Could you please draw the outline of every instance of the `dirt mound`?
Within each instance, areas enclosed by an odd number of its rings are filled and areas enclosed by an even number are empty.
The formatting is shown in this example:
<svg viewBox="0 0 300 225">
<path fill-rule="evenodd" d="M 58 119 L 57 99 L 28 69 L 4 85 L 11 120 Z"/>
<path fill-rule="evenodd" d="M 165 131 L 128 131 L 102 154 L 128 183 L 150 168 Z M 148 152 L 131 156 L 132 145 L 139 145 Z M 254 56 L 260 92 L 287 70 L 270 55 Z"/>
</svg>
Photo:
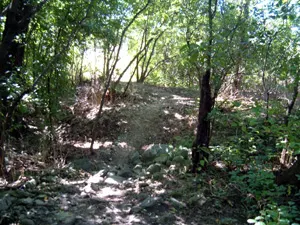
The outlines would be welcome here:
<svg viewBox="0 0 300 225">
<path fill-rule="evenodd" d="M 109 102 L 105 104 L 102 115 L 96 129 L 96 143 L 94 147 L 96 152 L 101 153 L 104 149 L 111 151 L 112 147 L 104 147 L 110 143 L 117 146 L 120 143 L 127 146 L 126 149 L 141 149 L 142 146 L 154 143 L 160 143 L 177 144 L 178 139 L 182 139 L 186 136 L 192 137 L 196 123 L 196 114 L 197 108 L 195 102 L 198 92 L 186 89 L 159 87 L 141 84 L 132 84 L 130 93 L 127 97 L 116 100 L 113 104 Z M 86 156 L 89 152 L 90 141 L 92 127 L 99 105 L 88 96 L 90 91 L 86 86 L 78 88 L 78 93 L 77 100 L 72 109 L 73 114 L 67 123 L 61 125 L 59 133 L 62 143 L 68 143 L 67 149 L 70 149 L 70 144 L 74 146 L 72 152 L 78 152 L 77 157 L 80 157 L 80 153 Z M 101 98 L 101 91 L 93 91 L 93 99 L 97 99 Z"/>
</svg>

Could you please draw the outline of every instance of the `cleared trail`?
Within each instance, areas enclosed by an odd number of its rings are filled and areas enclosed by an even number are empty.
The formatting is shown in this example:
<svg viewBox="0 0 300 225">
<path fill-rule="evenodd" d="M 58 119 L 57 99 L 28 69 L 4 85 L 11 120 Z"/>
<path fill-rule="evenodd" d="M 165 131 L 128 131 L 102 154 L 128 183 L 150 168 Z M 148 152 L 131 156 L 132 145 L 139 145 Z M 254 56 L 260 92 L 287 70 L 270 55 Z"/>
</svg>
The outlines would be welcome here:
<svg viewBox="0 0 300 225">
<path fill-rule="evenodd" d="M 215 198 L 207 196 L 209 192 L 204 181 L 195 185 L 195 178 L 184 172 L 184 165 L 189 161 L 188 150 L 180 151 L 169 147 L 173 142 L 188 135 L 192 135 L 196 124 L 196 116 L 197 108 L 195 100 L 199 92 L 186 89 L 157 87 L 148 85 L 134 84 L 131 96 L 127 99 L 118 101 L 115 105 L 107 105 L 106 110 L 99 127 L 99 136 L 96 147 L 96 155 L 90 156 L 84 154 L 88 151 L 88 132 L 92 123 L 88 115 L 98 110 L 92 107 L 82 109 L 72 120 L 62 127 L 61 135 L 68 144 L 64 146 L 72 156 L 68 161 L 68 165 L 62 169 L 51 169 L 40 172 L 32 176 L 30 183 L 26 183 L 22 191 L 7 192 L 5 201 L 0 199 L 0 211 L 16 218 L 20 224 L 89 225 L 111 225 L 115 224 L 134 225 L 156 224 L 161 225 L 175 225 L 218 224 L 225 216 L 238 217 L 229 224 L 243 224 L 239 218 L 239 207 L 233 208 L 225 202 L 220 209 L 215 207 Z M 1 222 L 10 220 L 2 218 Z"/>
</svg>

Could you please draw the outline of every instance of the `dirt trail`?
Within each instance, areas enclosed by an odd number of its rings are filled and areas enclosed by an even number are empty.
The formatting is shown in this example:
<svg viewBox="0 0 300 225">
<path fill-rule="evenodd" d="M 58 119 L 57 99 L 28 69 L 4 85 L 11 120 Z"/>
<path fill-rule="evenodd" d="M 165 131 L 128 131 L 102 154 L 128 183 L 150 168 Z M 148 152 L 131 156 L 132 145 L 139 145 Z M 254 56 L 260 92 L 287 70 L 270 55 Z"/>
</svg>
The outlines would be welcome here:
<svg viewBox="0 0 300 225">
<path fill-rule="evenodd" d="M 126 142 L 130 145 L 136 148 L 139 148 L 145 145 L 153 143 L 168 143 L 174 135 L 179 135 L 179 130 L 187 128 L 187 123 L 189 118 L 186 112 L 195 108 L 194 105 L 195 103 L 194 98 L 197 93 L 182 89 L 170 89 L 151 86 L 143 86 L 140 84 L 135 84 L 135 88 L 141 99 L 140 103 L 127 108 L 127 115 L 125 119 L 128 122 L 126 132 L 119 139 Z"/>
<path fill-rule="evenodd" d="M 170 185 L 168 180 L 161 182 L 154 181 L 151 173 L 145 173 L 150 162 L 145 162 L 142 164 L 130 161 L 130 155 L 137 150 L 141 150 L 142 146 L 153 144 L 171 144 L 174 138 L 186 133 L 191 134 L 195 123 L 195 119 L 191 113 L 196 110 L 195 101 L 197 95 L 197 91 L 191 91 L 186 89 L 157 87 L 148 85 L 134 84 L 132 88 L 132 94 L 128 99 L 117 101 L 115 105 L 106 105 L 106 112 L 103 117 L 108 119 L 108 123 L 120 125 L 115 130 L 114 135 L 103 138 L 102 143 L 106 143 L 105 140 L 109 140 L 109 145 L 104 144 L 100 145 L 97 156 L 92 158 L 96 164 L 106 157 L 108 150 L 112 150 L 108 161 L 105 162 L 99 170 L 95 171 L 93 176 L 83 182 L 86 186 L 80 185 L 77 186 L 80 191 L 80 195 L 76 201 L 82 203 L 68 209 L 72 212 L 80 215 L 92 224 L 188 224 L 181 218 L 176 219 L 175 213 L 171 213 L 173 207 L 167 194 L 164 194 L 166 186 Z M 186 204 L 179 202 L 174 203 L 180 208 Z M 115 125 L 106 125 L 113 130 Z M 90 196 L 81 200 L 80 196 Z M 81 159 L 78 163 L 82 165 L 83 161 Z M 135 169 L 138 164 L 141 168 Z M 74 201 L 74 197 L 68 201 Z M 115 110 L 110 108 L 115 107 Z"/>
<path fill-rule="evenodd" d="M 173 144 L 175 140 L 181 139 L 188 135 L 192 135 L 196 122 L 195 116 L 197 109 L 195 101 L 198 93 L 187 89 L 156 87 L 147 85 L 133 84 L 131 95 L 126 99 L 119 100 L 113 105 L 107 104 L 99 128 L 96 150 L 97 154 L 93 156 L 86 156 L 89 146 L 89 132 L 93 122 L 89 117 L 98 110 L 93 106 L 89 106 L 86 97 L 81 99 L 85 107 L 81 107 L 78 114 L 65 124 L 61 126 L 60 137 L 66 144 L 60 147 L 71 153 L 72 157 L 67 161 L 69 165 L 61 169 L 52 169 L 36 173 L 22 188 L 21 192 L 12 192 L 3 193 L 4 197 L 0 199 L 0 212 L 6 217 L 0 217 L 0 223 L 11 224 L 16 221 L 21 224 L 82 225 L 146 225 L 151 224 L 155 225 L 238 224 L 246 224 L 240 221 L 239 207 L 234 208 L 226 203 L 222 203 L 216 198 L 207 196 L 211 192 L 205 180 L 197 180 L 184 172 L 186 163 L 190 161 L 187 154 L 188 150 L 170 150 L 167 144 Z M 229 223 L 220 223 L 226 216 L 230 216 Z M 147 149 L 142 147 L 148 145 L 152 146 Z"/>
</svg>

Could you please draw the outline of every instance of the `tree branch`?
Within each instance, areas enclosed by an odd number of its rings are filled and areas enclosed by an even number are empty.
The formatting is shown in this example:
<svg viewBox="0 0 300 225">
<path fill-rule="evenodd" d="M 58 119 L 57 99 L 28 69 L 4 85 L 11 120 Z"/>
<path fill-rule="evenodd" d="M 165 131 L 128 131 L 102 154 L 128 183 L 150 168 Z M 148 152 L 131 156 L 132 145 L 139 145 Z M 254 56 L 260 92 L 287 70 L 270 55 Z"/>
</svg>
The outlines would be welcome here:
<svg viewBox="0 0 300 225">
<path fill-rule="evenodd" d="M 11 121 L 11 117 L 13 114 L 16 108 L 25 95 L 26 95 L 32 92 L 35 88 L 41 79 L 43 77 L 47 74 L 51 67 L 59 58 L 68 49 L 80 26 L 83 22 L 88 16 L 93 1 L 96 1 L 94 0 L 90 3 L 90 4 L 86 12 L 86 14 L 78 23 L 69 37 L 67 44 L 64 47 L 60 52 L 55 55 L 40 74 L 34 81 L 32 85 L 21 93 L 13 100 L 12 104 L 7 113 L 6 118 L 7 118 L 6 125 L 7 128 L 10 125 Z"/>
<path fill-rule="evenodd" d="M 144 69 L 145 75 L 142 74 L 142 77 L 143 75 L 145 79 L 147 77 L 145 76 L 147 73 L 151 60 L 154 54 L 154 52 L 157 42 L 162 35 L 163 35 L 164 31 L 162 31 L 157 37 L 155 40 L 153 45 L 152 48 L 150 55 L 147 62 L 145 70 Z M 148 74 L 149 76 L 149 73 Z"/>
<path fill-rule="evenodd" d="M 49 0 L 44 0 L 38 4 L 34 9 L 30 10 L 27 14 L 23 16 L 22 20 L 21 20 L 17 23 L 20 24 L 20 25 L 26 22 L 26 20 L 28 20 L 34 17 L 36 13 L 40 11 L 42 8 Z"/>
<path fill-rule="evenodd" d="M 116 59 L 112 67 L 112 69 L 110 73 L 111 73 L 110 76 L 111 77 L 116 67 L 120 53 L 121 48 L 123 43 L 123 40 L 127 31 L 132 24 L 141 13 L 147 8 L 151 1 L 149 0 L 148 0 L 145 6 L 137 12 L 131 20 L 123 30 L 121 34 L 121 38 L 120 39 L 118 48 L 117 52 Z M 109 82 L 110 84 L 110 79 Z"/>
<path fill-rule="evenodd" d="M 119 77 L 115 84 L 116 86 L 119 83 L 125 73 L 131 65 L 140 55 L 144 50 L 144 49 L 148 47 L 153 40 L 153 38 L 151 38 L 146 44 L 143 49 L 140 50 L 129 63 L 127 66 L 122 72 L 119 76 Z"/>
<path fill-rule="evenodd" d="M 105 88 L 102 95 L 100 106 L 98 113 L 97 113 L 95 121 L 92 128 L 92 139 L 90 148 L 90 152 L 93 153 L 93 145 L 96 137 L 95 134 L 96 123 L 100 117 L 102 112 L 103 107 L 106 94 L 109 88 L 112 77 L 113 74 L 117 64 L 120 53 L 121 48 L 123 43 L 123 40 L 127 31 L 129 28 L 140 14 L 147 8 L 151 1 L 152 0 L 148 0 L 145 6 L 137 12 L 134 16 L 122 31 L 116 56 L 116 58 L 110 71 L 108 75 L 107 81 L 105 85 Z"/>
<path fill-rule="evenodd" d="M 8 10 L 10 4 L 6 6 L 0 13 L 0 17 L 6 16 L 6 14 Z"/>
</svg>

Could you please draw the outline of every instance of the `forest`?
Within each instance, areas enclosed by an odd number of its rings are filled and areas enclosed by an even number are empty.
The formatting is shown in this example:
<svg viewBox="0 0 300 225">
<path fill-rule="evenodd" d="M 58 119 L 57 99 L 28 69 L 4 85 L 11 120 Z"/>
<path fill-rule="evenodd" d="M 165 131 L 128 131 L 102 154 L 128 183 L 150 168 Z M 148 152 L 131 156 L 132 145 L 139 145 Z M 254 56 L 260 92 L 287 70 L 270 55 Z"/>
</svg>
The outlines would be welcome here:
<svg viewBox="0 0 300 225">
<path fill-rule="evenodd" d="M 36 225 L 40 224 L 87 225 L 107 224 L 218 225 L 248 224 L 261 225 L 300 225 L 300 99 L 299 95 L 300 69 L 300 0 L 49 0 L 0 0 L 0 224 Z"/>
</svg>

